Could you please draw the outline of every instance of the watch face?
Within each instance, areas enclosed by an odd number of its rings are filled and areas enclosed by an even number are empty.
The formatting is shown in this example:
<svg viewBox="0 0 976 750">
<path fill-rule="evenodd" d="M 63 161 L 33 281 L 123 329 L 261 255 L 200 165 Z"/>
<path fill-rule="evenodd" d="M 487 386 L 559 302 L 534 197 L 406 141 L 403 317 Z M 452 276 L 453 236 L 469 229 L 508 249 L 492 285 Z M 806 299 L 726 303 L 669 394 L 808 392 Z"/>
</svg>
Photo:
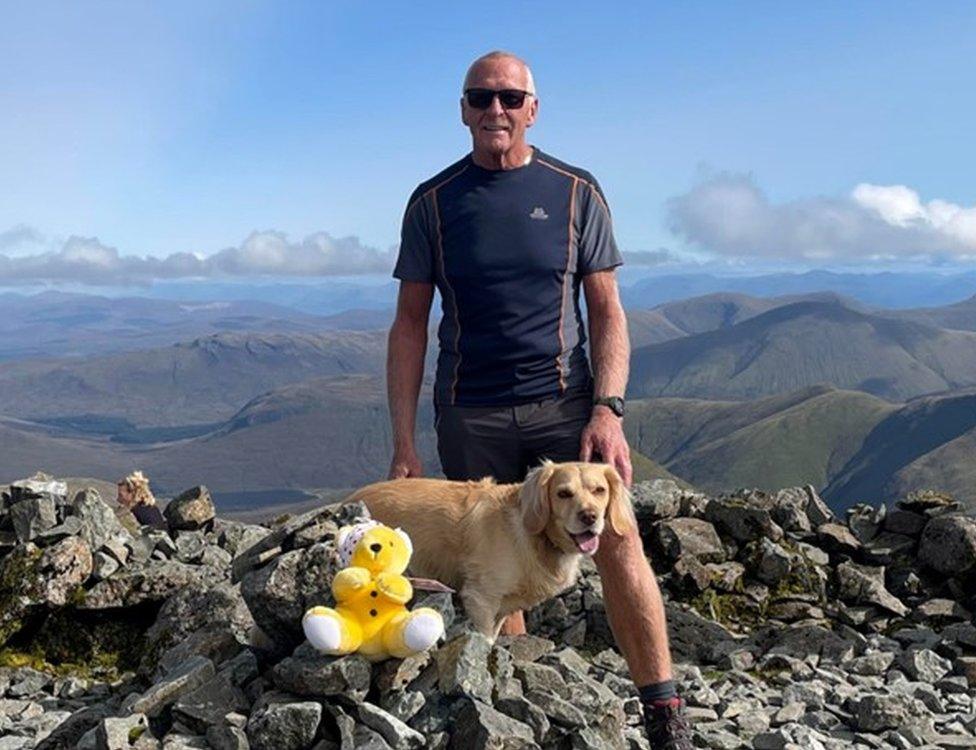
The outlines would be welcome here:
<svg viewBox="0 0 976 750">
<path fill-rule="evenodd" d="M 621 417 L 624 416 L 625 407 L 623 398 L 618 397 L 613 397 L 609 399 L 609 405 L 616 415 Z"/>
</svg>

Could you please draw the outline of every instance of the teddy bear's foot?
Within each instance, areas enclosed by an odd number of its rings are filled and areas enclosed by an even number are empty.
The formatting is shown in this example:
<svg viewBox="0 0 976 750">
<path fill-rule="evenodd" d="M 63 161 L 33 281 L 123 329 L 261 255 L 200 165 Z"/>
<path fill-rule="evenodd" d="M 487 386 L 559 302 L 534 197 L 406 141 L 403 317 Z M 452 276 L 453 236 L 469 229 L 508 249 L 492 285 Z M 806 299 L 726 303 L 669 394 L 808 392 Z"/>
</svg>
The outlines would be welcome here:
<svg viewBox="0 0 976 750">
<path fill-rule="evenodd" d="M 430 608 L 420 608 L 412 612 L 406 613 L 387 624 L 384 634 L 385 645 L 390 654 L 399 658 L 403 658 L 430 648 L 435 645 L 437 641 L 444 633 L 444 625 L 442 617 L 437 611 Z"/>
<path fill-rule="evenodd" d="M 361 634 L 335 610 L 319 606 L 308 610 L 303 618 L 303 629 L 307 639 L 320 652 L 332 655 L 341 655 L 350 653 L 356 650 L 361 643 Z"/>
<path fill-rule="evenodd" d="M 443 619 L 440 613 L 430 608 L 419 608 L 413 612 L 404 630 L 403 637 L 405 647 L 415 651 L 423 651 L 433 646 L 444 634 L 444 626 Z"/>
</svg>

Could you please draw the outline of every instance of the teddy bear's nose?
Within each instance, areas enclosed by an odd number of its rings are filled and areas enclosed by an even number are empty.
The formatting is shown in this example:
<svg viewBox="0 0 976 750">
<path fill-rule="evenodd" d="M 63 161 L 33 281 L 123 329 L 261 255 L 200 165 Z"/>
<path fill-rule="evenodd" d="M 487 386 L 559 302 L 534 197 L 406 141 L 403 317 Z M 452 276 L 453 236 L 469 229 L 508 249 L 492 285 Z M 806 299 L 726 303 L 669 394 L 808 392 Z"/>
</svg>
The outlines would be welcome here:
<svg viewBox="0 0 976 750">
<path fill-rule="evenodd" d="M 371 551 L 377 554 L 382 550 L 382 544 L 378 543 L 374 543 L 369 546 Z"/>
</svg>

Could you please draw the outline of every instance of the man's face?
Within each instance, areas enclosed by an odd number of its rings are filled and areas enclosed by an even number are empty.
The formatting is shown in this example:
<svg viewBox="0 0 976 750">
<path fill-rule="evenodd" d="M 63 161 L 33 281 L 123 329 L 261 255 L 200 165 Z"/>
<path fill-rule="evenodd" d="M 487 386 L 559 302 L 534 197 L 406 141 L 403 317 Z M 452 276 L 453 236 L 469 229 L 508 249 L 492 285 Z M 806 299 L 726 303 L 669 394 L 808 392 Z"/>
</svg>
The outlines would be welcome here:
<svg viewBox="0 0 976 750">
<path fill-rule="evenodd" d="M 496 95 L 487 109 L 480 110 L 470 107 L 462 95 L 461 106 L 463 123 L 471 130 L 475 150 L 493 154 L 502 154 L 525 143 L 525 132 L 535 121 L 538 111 L 538 99 L 534 96 L 527 96 L 520 109 L 505 110 Z M 464 88 L 482 88 L 494 90 L 515 89 L 526 91 L 531 90 L 526 69 L 515 60 L 508 58 L 497 58 L 482 61 L 470 72 Z"/>
</svg>

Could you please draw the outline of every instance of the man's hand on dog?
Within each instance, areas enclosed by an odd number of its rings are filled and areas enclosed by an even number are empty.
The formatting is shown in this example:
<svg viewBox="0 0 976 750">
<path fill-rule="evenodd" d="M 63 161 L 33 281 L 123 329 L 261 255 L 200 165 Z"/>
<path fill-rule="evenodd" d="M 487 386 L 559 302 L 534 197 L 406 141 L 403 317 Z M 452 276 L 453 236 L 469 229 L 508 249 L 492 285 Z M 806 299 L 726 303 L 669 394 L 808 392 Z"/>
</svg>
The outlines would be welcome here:
<svg viewBox="0 0 976 750">
<path fill-rule="evenodd" d="M 406 450 L 396 451 L 393 457 L 387 479 L 415 478 L 423 476 L 423 469 L 422 464 L 414 449 Z"/>
<path fill-rule="evenodd" d="M 601 460 L 615 468 L 627 487 L 631 487 L 632 477 L 632 468 L 630 458 L 630 449 L 625 437 L 622 426 L 622 420 L 605 407 L 596 406 L 590 420 L 581 435 L 581 443 L 580 460 L 584 461 Z"/>
</svg>

